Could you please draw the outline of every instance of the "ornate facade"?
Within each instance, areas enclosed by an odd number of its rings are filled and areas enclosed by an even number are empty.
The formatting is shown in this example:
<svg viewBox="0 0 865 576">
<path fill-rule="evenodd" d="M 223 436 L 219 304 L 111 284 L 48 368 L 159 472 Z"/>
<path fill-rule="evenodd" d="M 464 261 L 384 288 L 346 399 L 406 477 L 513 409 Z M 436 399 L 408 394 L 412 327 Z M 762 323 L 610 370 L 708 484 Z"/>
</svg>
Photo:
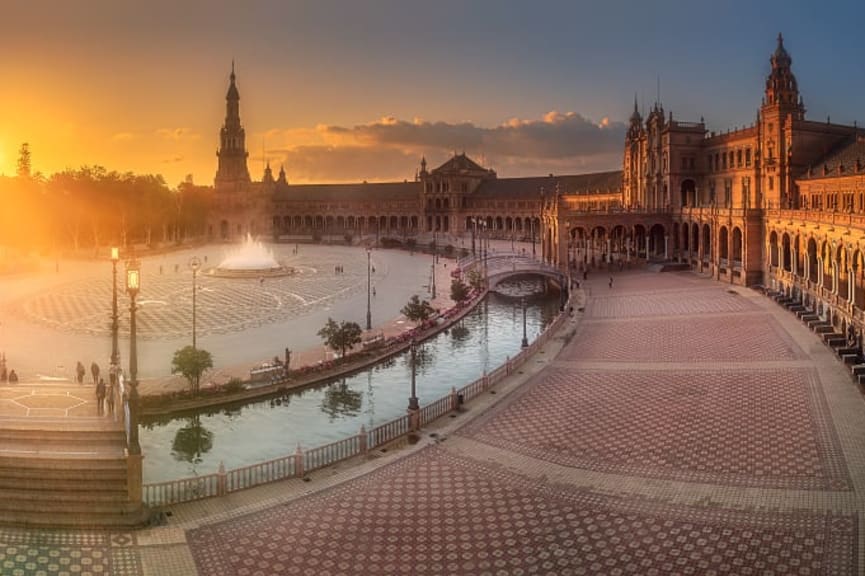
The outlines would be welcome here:
<svg viewBox="0 0 865 576">
<path fill-rule="evenodd" d="M 625 140 L 622 171 L 577 175 L 503 179 L 460 153 L 431 171 L 423 159 L 413 181 L 370 184 L 290 185 L 283 170 L 275 180 L 268 165 L 261 182 L 250 182 L 233 69 L 227 100 L 226 121 L 220 136 L 219 167 L 215 182 L 216 209 L 210 233 L 224 239 L 248 232 L 271 235 L 350 234 L 354 237 L 430 238 L 437 233 L 454 246 L 478 231 L 494 237 L 539 240 L 541 258 L 563 267 L 636 259 L 675 261 L 723 281 L 745 285 L 764 284 L 798 293 L 821 307 L 841 328 L 862 324 L 865 301 L 865 131 L 856 127 L 808 119 L 790 57 L 779 35 L 754 123 L 721 133 L 707 130 L 704 122 L 681 122 L 656 102 L 644 119 L 635 105 Z"/>
</svg>

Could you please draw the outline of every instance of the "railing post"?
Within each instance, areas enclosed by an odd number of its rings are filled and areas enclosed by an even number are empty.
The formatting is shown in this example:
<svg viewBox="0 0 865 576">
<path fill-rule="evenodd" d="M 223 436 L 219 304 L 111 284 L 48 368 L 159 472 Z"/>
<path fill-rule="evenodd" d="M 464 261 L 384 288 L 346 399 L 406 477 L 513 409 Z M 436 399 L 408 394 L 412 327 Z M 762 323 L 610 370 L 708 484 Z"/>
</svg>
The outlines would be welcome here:
<svg viewBox="0 0 865 576">
<path fill-rule="evenodd" d="M 295 460 L 295 475 L 299 478 L 303 478 L 304 472 L 303 452 L 300 444 L 298 443 L 294 456 Z"/>
<path fill-rule="evenodd" d="M 488 388 L 489 384 L 489 380 L 485 369 L 483 372 L 482 378 L 483 382 L 482 387 L 485 391 Z"/>
<path fill-rule="evenodd" d="M 450 403 L 452 411 L 457 411 L 459 408 L 458 396 L 456 388 L 452 386 L 450 394 Z"/>
<path fill-rule="evenodd" d="M 217 474 L 217 496 L 224 496 L 227 492 L 227 477 L 223 461 L 220 462 Z"/>
<path fill-rule="evenodd" d="M 511 360 L 509 356 L 506 356 L 506 375 L 510 375 L 512 370 Z"/>
<path fill-rule="evenodd" d="M 137 503 L 142 503 L 142 461 L 143 457 L 141 453 L 135 454 L 130 453 L 127 449 L 127 495 L 130 502 Z"/>
<path fill-rule="evenodd" d="M 367 431 L 364 424 L 362 425 L 359 433 L 359 445 L 360 453 L 366 455 L 368 452 L 368 436 Z"/>
</svg>

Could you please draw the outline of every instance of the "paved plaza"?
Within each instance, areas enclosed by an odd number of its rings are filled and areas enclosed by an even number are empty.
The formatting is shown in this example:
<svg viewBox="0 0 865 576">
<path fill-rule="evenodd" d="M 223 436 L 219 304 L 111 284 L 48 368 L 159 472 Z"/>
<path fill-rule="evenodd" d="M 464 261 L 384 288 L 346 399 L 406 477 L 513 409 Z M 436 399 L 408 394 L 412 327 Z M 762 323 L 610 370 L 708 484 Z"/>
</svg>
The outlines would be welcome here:
<svg viewBox="0 0 865 576">
<path fill-rule="evenodd" d="M 453 418 L 444 418 L 424 431 L 421 441 L 310 474 L 308 481 L 292 480 L 166 510 L 163 525 L 129 533 L 35 533 L 14 529 L 0 529 L 0 568 L 3 574 L 200 574 L 205 575 L 530 574 L 865 575 L 865 401 L 834 354 L 788 312 L 752 290 L 720 284 L 690 273 L 616 273 L 613 289 L 601 274 L 585 283 L 586 309 L 512 379 Z"/>
</svg>

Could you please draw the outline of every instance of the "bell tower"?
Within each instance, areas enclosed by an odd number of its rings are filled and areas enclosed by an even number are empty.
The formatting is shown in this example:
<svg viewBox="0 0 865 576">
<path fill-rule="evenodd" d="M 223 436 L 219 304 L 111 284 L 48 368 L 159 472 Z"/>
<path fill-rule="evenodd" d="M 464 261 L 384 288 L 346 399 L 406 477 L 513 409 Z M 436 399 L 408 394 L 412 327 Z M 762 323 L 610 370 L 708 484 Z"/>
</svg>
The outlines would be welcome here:
<svg viewBox="0 0 865 576">
<path fill-rule="evenodd" d="M 777 208 L 786 207 L 790 204 L 792 183 L 790 169 L 793 147 L 793 122 L 804 120 L 805 108 L 798 90 L 797 81 L 791 69 L 792 59 L 785 48 L 782 36 L 779 32 L 776 49 L 770 58 L 771 70 L 767 78 L 759 122 L 761 166 L 761 189 L 766 208 Z"/>
<path fill-rule="evenodd" d="M 245 131 L 241 125 L 239 111 L 239 93 L 237 88 L 233 60 L 232 63 L 230 83 L 226 97 L 226 115 L 224 124 L 220 132 L 220 146 L 217 151 L 218 167 L 215 179 L 215 187 L 220 188 L 232 187 L 237 188 L 249 183 L 250 179 L 247 164 L 248 153 L 245 148 Z"/>
</svg>

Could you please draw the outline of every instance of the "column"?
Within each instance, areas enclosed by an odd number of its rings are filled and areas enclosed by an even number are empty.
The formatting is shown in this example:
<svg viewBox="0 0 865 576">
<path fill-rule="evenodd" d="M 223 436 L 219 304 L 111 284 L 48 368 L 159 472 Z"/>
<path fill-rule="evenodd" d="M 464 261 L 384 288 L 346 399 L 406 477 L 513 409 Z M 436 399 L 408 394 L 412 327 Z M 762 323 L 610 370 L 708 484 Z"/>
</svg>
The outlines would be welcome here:
<svg viewBox="0 0 865 576">
<path fill-rule="evenodd" d="M 667 260 L 669 259 L 669 235 L 665 235 L 664 238 L 664 259 Z"/>
</svg>

